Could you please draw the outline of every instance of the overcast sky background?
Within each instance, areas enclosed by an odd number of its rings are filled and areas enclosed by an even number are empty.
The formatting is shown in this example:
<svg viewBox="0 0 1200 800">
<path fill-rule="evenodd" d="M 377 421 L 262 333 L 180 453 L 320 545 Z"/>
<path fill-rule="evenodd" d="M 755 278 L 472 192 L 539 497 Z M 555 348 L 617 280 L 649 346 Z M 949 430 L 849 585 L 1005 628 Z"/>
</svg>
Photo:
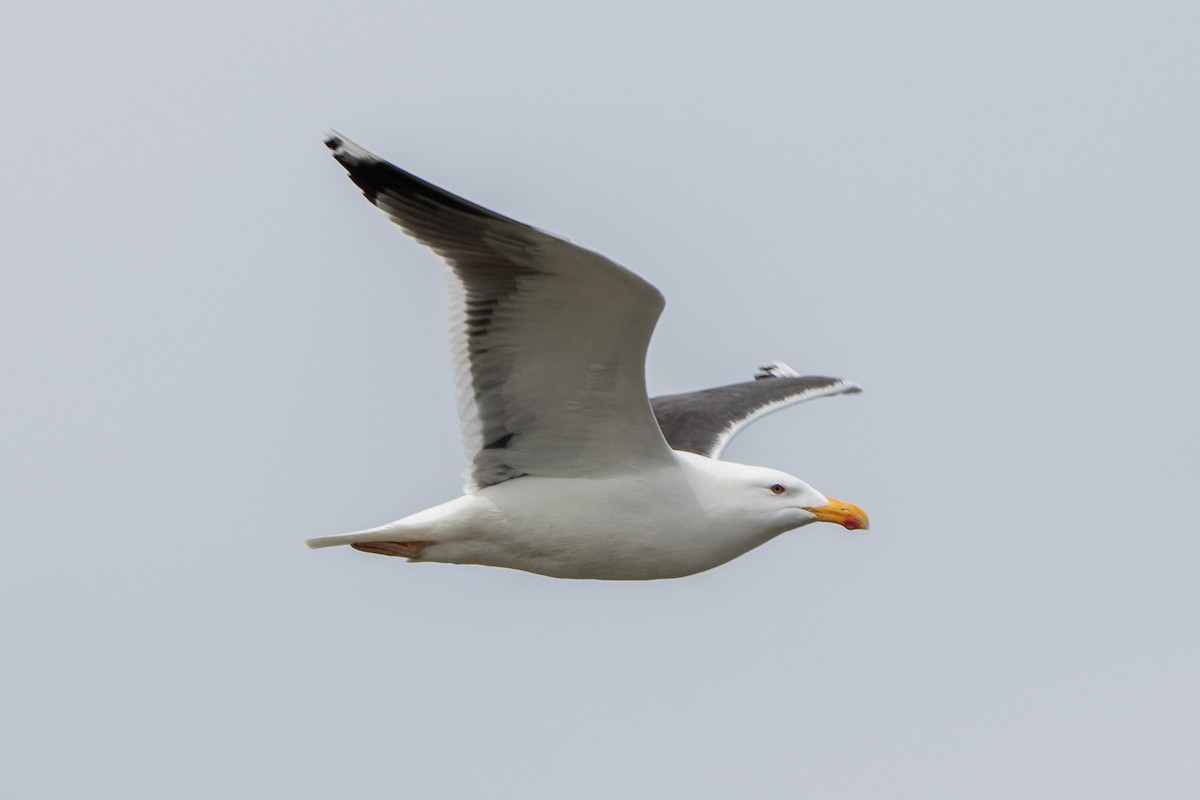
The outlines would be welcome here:
<svg viewBox="0 0 1200 800">
<path fill-rule="evenodd" d="M 1196 513 L 1200 241 L 1200 7 L 1193 2 L 745 3 L 718 8 L 692 3 L 243 3 L 9 3 L 0 39 L 7 145 L 0 213 L 2 628 L 0 783 L 12 797 L 237 798 L 556 797 L 1194 798 L 1200 790 L 1200 591 Z M 320 142 L 327 126 L 465 197 L 603 252 L 652 281 L 669 299 L 647 363 L 652 392 L 677 392 L 745 379 L 766 358 L 859 381 L 867 392 L 790 409 L 746 430 L 726 457 L 787 470 L 871 513 L 869 534 L 810 526 L 699 577 L 645 584 L 570 582 L 493 569 L 412 564 L 348 551 L 306 551 L 303 539 L 377 525 L 455 496 L 463 482 L 440 264 L 365 203 Z"/>
</svg>

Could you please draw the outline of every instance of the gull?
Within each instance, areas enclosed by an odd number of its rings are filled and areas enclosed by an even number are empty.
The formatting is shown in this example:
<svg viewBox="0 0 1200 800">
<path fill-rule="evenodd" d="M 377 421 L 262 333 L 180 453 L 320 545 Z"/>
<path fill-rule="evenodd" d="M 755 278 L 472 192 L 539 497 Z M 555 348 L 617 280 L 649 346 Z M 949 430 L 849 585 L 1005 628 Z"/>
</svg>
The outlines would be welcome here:
<svg viewBox="0 0 1200 800">
<path fill-rule="evenodd" d="M 410 236 L 432 250 L 446 262 L 452 309 L 452 349 L 462 434 L 469 461 L 464 495 L 373 529 L 308 540 L 310 548 L 348 545 L 360 551 L 424 562 L 488 565 L 568 579 L 645 580 L 685 577 L 721 565 L 785 532 L 822 520 L 865 531 L 869 519 L 859 507 L 829 498 L 796 477 L 778 470 L 723 461 L 719 457 L 729 440 L 748 423 L 772 411 L 813 398 L 861 391 L 852 381 L 800 374 L 777 361 L 767 365 L 750 381 L 694 392 L 649 399 L 645 383 L 645 354 L 665 299 L 649 282 L 603 256 L 462 199 L 391 164 L 334 132 L 324 142 L 367 199 Z"/>
</svg>

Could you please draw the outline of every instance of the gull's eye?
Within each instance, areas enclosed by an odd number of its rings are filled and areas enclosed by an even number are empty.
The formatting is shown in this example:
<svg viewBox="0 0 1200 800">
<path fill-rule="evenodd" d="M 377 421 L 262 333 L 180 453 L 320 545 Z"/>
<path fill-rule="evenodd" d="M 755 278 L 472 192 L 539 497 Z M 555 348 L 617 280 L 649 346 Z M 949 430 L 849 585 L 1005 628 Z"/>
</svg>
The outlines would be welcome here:
<svg viewBox="0 0 1200 800">
<path fill-rule="evenodd" d="M 781 495 L 785 493 L 787 489 L 784 485 L 777 483 L 769 487 L 771 492 L 777 495 Z"/>
</svg>

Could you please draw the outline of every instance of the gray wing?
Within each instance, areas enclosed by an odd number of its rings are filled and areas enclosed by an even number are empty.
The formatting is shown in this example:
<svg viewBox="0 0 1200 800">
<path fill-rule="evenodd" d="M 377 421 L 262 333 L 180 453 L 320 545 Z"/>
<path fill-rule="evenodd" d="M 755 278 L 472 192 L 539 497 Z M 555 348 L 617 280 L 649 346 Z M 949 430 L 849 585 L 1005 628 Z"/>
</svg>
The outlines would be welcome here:
<svg viewBox="0 0 1200 800">
<path fill-rule="evenodd" d="M 416 240 L 434 250 L 449 266 L 452 301 L 451 337 L 463 437 L 468 459 L 468 491 L 524 475 L 582 477 L 628 470 L 632 464 L 666 463 L 673 458 L 651 411 L 644 380 L 644 355 L 664 302 L 660 292 L 638 276 L 602 256 L 466 201 L 392 165 L 335 133 L 325 143 L 369 201 Z"/>
<path fill-rule="evenodd" d="M 651 400 L 653 410 L 664 436 L 672 449 L 694 453 L 712 458 L 718 458 L 730 440 L 747 424 L 769 413 L 800 402 L 820 397 L 861 392 L 861 388 L 855 383 L 837 378 L 818 376 L 803 376 L 780 362 L 773 362 L 759 369 L 754 380 L 695 392 L 656 397 Z"/>
</svg>

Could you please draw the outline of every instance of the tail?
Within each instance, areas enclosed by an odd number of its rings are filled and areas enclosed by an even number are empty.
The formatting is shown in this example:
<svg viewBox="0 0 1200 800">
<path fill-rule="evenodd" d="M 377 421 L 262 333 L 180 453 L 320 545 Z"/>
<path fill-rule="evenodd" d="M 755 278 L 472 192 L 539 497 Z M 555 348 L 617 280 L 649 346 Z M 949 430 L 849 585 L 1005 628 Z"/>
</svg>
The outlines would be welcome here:
<svg viewBox="0 0 1200 800">
<path fill-rule="evenodd" d="M 383 526 L 340 535 L 314 538 L 306 541 L 307 546 L 314 549 L 346 545 L 367 544 L 383 542 L 410 541 L 421 538 L 419 534 L 420 526 L 394 522 Z"/>
</svg>

